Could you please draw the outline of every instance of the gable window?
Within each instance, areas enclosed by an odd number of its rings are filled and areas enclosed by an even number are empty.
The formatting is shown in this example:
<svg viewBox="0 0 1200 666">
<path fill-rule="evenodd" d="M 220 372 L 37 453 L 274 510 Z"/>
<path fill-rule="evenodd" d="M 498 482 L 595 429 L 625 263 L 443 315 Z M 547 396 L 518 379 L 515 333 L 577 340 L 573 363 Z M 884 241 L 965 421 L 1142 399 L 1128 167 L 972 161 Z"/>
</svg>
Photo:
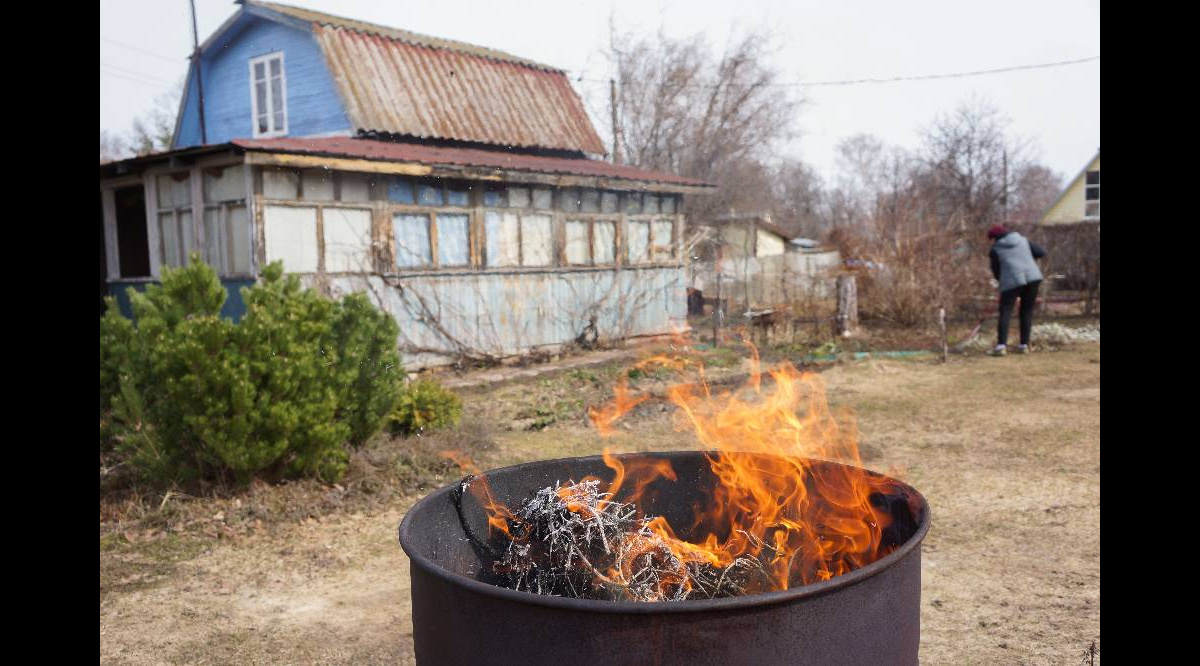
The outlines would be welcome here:
<svg viewBox="0 0 1200 666">
<path fill-rule="evenodd" d="M 1085 218 L 1094 219 L 1100 217 L 1100 171 L 1089 171 L 1086 173 L 1085 190 Z"/>
<path fill-rule="evenodd" d="M 252 104 L 253 137 L 267 137 L 282 136 L 287 133 L 286 82 L 284 71 L 283 52 L 278 52 L 249 60 Z"/>
</svg>

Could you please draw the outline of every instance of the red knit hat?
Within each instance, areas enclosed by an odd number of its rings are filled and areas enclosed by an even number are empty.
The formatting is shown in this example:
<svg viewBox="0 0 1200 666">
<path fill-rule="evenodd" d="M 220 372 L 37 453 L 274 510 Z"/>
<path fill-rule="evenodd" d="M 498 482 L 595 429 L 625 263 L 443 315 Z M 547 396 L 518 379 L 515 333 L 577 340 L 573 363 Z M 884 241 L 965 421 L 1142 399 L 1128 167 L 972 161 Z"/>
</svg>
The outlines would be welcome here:
<svg viewBox="0 0 1200 666">
<path fill-rule="evenodd" d="M 1010 231 L 1002 225 L 998 224 L 994 224 L 988 229 L 987 234 L 988 239 L 992 240 Z"/>
</svg>

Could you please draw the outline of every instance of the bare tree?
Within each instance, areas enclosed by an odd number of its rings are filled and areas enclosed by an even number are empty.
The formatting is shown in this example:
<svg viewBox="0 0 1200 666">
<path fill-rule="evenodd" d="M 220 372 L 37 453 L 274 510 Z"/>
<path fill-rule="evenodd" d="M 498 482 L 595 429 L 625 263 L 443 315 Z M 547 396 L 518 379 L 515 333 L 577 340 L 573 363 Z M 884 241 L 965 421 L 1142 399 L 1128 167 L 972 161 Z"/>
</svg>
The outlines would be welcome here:
<svg viewBox="0 0 1200 666">
<path fill-rule="evenodd" d="M 819 175 L 809 165 L 798 159 L 790 158 L 784 160 L 772 170 L 770 177 L 773 190 L 773 210 L 777 224 L 794 234 L 814 238 L 820 236 L 826 228 L 827 213 L 823 183 Z"/>
<path fill-rule="evenodd" d="M 144 113 L 133 120 L 129 132 L 122 134 L 101 130 L 100 137 L 101 163 L 168 150 L 172 147 L 175 121 L 184 86 L 182 79 L 170 89 L 153 98 L 151 107 Z"/>
<path fill-rule="evenodd" d="M 131 154 L 124 138 L 107 130 L 100 129 L 100 164 L 102 164 L 124 158 Z"/>
<path fill-rule="evenodd" d="M 1041 164 L 1029 164 L 1017 170 L 1012 179 L 1007 223 L 1020 225 L 1035 224 L 1059 195 L 1064 180 L 1062 175 Z"/>
<path fill-rule="evenodd" d="M 761 210 L 769 200 L 771 189 L 764 176 L 769 169 L 765 166 L 776 148 L 795 135 L 794 120 L 800 101 L 792 90 L 779 84 L 779 70 L 768 62 L 772 53 L 772 36 L 761 29 L 733 35 L 723 52 L 715 56 L 702 35 L 677 40 L 662 34 L 652 37 L 612 33 L 609 56 L 613 61 L 618 87 L 616 116 L 628 161 L 636 166 L 667 171 L 712 182 L 718 186 L 716 194 L 690 201 L 689 214 L 702 218 L 735 210 Z"/>
<path fill-rule="evenodd" d="M 947 229 L 953 226 L 960 230 L 975 229 L 1003 220 L 1011 175 L 1028 166 L 1027 142 L 1010 137 L 1007 132 L 1008 120 L 991 102 L 980 98 L 970 98 L 952 111 L 938 116 L 931 125 L 922 131 L 923 143 L 921 154 L 926 172 L 926 178 L 936 209 L 932 211 Z"/>
</svg>

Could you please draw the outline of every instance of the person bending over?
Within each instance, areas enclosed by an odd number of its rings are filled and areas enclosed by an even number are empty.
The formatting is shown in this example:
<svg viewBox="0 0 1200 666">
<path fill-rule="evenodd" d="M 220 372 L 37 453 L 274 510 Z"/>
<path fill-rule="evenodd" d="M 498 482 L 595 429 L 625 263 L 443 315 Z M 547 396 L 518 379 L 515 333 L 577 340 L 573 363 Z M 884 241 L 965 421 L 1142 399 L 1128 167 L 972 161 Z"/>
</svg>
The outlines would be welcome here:
<svg viewBox="0 0 1200 666">
<path fill-rule="evenodd" d="M 1020 353 L 1028 353 L 1032 326 L 1033 311 L 1039 287 L 1044 278 L 1035 260 L 1045 256 L 1045 250 L 1018 233 L 997 224 L 989 228 L 987 235 L 993 242 L 990 252 L 991 272 L 997 281 L 1000 293 L 997 344 L 990 353 L 994 356 L 1004 356 L 1007 352 L 1007 341 L 1013 306 L 1020 299 L 1019 317 L 1020 335 L 1020 344 L 1016 351 Z"/>
</svg>

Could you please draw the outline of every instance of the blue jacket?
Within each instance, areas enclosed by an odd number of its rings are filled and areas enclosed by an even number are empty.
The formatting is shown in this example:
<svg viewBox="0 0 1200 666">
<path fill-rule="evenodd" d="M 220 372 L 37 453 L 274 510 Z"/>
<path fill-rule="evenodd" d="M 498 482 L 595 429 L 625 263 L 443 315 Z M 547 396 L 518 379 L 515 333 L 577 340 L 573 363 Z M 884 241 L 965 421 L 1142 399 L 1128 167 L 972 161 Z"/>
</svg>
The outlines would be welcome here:
<svg viewBox="0 0 1200 666">
<path fill-rule="evenodd" d="M 1003 292 L 1018 288 L 1044 279 L 1035 259 L 1045 256 L 1045 250 L 1016 232 L 1008 232 L 996 238 L 990 251 L 991 268 L 993 275 L 999 282 L 999 290 Z"/>
</svg>

